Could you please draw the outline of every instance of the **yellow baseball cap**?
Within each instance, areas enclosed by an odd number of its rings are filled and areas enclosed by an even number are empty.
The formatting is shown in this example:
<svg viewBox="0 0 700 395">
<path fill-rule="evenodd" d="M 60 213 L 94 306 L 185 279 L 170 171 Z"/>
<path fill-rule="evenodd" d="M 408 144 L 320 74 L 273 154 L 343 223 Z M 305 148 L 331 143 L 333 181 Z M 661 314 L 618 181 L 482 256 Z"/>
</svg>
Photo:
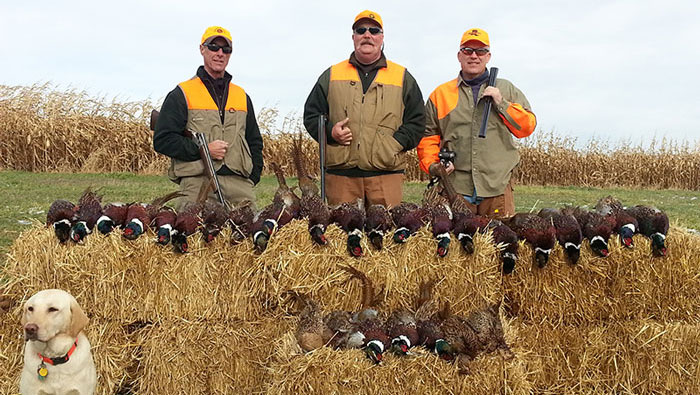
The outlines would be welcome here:
<svg viewBox="0 0 700 395">
<path fill-rule="evenodd" d="M 487 46 L 490 46 L 489 36 L 484 30 L 477 28 L 471 28 L 464 32 L 460 42 L 460 47 L 464 45 L 467 41 L 477 41 Z"/>
<path fill-rule="evenodd" d="M 217 37 L 221 37 L 225 39 L 230 46 L 232 46 L 232 40 L 230 32 L 226 29 L 222 27 L 218 26 L 209 26 L 205 31 L 203 35 L 201 40 L 201 44 L 209 43 Z"/>
<path fill-rule="evenodd" d="M 379 27 L 383 29 L 383 25 L 381 17 L 378 13 L 368 10 L 364 10 L 357 15 L 354 20 L 353 27 L 361 20 L 364 19 L 368 19 L 373 21 L 374 22 L 378 23 Z"/>
</svg>

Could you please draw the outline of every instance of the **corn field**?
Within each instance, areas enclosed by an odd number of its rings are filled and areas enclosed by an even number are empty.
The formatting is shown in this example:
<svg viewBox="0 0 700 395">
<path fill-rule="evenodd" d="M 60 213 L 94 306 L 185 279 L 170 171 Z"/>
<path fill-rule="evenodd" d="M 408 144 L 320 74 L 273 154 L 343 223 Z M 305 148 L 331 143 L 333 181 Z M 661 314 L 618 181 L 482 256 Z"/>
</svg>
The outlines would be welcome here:
<svg viewBox="0 0 700 395">
<path fill-rule="evenodd" d="M 170 160 L 154 151 L 152 145 L 152 132 L 147 128 L 150 111 L 158 106 L 148 101 L 123 101 L 91 96 L 83 91 L 55 89 L 50 83 L 29 86 L 0 86 L 0 168 L 38 172 L 130 172 L 146 174 L 164 174 Z M 521 140 L 521 163 L 514 173 L 517 183 L 523 185 L 566 185 L 590 187 L 607 187 L 611 186 L 700 190 L 700 145 L 664 139 L 634 144 L 626 140 L 615 144 L 593 139 L 579 149 L 575 138 L 538 130 L 531 137 Z M 291 141 L 302 133 L 308 168 L 312 175 L 318 172 L 318 146 L 305 132 L 300 115 L 281 116 L 276 108 L 263 108 L 256 114 L 264 142 L 263 155 L 266 163 L 274 161 L 287 168 L 290 176 L 293 168 L 290 152 Z M 406 174 L 408 180 L 425 180 L 426 176 L 419 170 L 417 157 L 414 150 L 409 153 Z"/>
</svg>

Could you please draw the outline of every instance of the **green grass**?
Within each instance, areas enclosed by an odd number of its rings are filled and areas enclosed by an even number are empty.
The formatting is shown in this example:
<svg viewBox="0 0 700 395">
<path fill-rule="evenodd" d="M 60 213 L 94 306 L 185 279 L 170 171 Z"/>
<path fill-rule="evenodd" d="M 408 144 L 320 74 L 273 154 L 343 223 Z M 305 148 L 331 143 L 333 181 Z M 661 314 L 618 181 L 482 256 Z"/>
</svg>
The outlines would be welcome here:
<svg viewBox="0 0 700 395">
<path fill-rule="evenodd" d="M 145 176 L 126 173 L 94 174 L 35 173 L 12 171 L 0 171 L 0 188 L 2 199 L 0 203 L 0 256 L 4 257 L 9 247 L 21 232 L 31 226 L 32 221 L 44 222 L 47 209 L 54 200 L 61 198 L 76 202 L 82 191 L 88 187 L 99 188 L 104 197 L 103 202 L 128 202 L 137 201 L 146 202 L 177 189 L 176 185 L 163 176 Z M 700 191 L 670 190 L 643 190 L 616 188 L 611 189 L 568 187 L 516 186 L 516 210 L 520 212 L 536 211 L 544 207 L 559 207 L 564 204 L 593 206 L 598 199 L 609 194 L 618 198 L 626 205 L 642 204 L 656 206 L 668 213 L 672 223 L 700 230 Z M 270 203 L 277 185 L 275 178 L 270 176 L 263 178 L 255 189 L 258 208 Z M 404 200 L 420 202 L 425 183 L 405 183 Z M 296 180 L 290 180 L 289 185 L 296 185 Z"/>
</svg>

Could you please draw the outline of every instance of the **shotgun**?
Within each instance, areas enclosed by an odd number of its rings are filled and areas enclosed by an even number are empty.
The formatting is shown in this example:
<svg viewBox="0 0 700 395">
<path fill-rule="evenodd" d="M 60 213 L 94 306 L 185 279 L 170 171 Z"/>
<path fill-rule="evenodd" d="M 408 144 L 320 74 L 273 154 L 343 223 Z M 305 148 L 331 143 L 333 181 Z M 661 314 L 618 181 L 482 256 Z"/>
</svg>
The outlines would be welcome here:
<svg viewBox="0 0 700 395">
<path fill-rule="evenodd" d="M 486 138 L 486 129 L 489 116 L 492 105 L 492 99 L 490 96 L 486 98 L 484 110 L 484 115 L 483 115 L 481 127 L 479 132 L 478 137 L 482 138 Z M 489 73 L 489 79 L 488 86 L 495 86 L 496 80 L 498 73 L 498 68 L 492 66 Z"/>
<path fill-rule="evenodd" d="M 321 197 L 324 202 L 326 201 L 325 184 L 325 164 L 326 142 L 326 115 L 322 113 L 319 117 L 318 126 L 319 157 L 320 173 L 320 193 Z"/>
<path fill-rule="evenodd" d="M 212 188 L 221 204 L 228 208 L 229 206 L 227 201 L 225 200 L 221 191 L 221 187 L 213 163 L 208 147 L 205 135 L 188 129 L 184 133 L 186 137 L 192 138 L 199 150 L 201 160 L 204 162 L 204 166 L 205 172 L 210 181 Z M 150 129 L 154 132 L 159 115 L 159 111 L 155 110 L 152 110 L 150 118 Z"/>
</svg>

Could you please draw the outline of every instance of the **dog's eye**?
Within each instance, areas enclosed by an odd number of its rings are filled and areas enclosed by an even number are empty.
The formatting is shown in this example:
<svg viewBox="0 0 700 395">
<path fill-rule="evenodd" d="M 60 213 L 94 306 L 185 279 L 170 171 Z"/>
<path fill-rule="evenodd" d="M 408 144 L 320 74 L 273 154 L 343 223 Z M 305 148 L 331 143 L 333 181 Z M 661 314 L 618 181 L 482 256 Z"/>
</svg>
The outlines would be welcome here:
<svg viewBox="0 0 700 395">
<path fill-rule="evenodd" d="M 33 307 L 29 306 L 31 307 L 28 307 L 28 311 L 33 312 L 34 308 L 33 310 Z"/>
<path fill-rule="evenodd" d="M 58 309 L 54 307 L 50 307 L 48 310 L 48 312 L 54 312 L 58 311 Z"/>
</svg>

